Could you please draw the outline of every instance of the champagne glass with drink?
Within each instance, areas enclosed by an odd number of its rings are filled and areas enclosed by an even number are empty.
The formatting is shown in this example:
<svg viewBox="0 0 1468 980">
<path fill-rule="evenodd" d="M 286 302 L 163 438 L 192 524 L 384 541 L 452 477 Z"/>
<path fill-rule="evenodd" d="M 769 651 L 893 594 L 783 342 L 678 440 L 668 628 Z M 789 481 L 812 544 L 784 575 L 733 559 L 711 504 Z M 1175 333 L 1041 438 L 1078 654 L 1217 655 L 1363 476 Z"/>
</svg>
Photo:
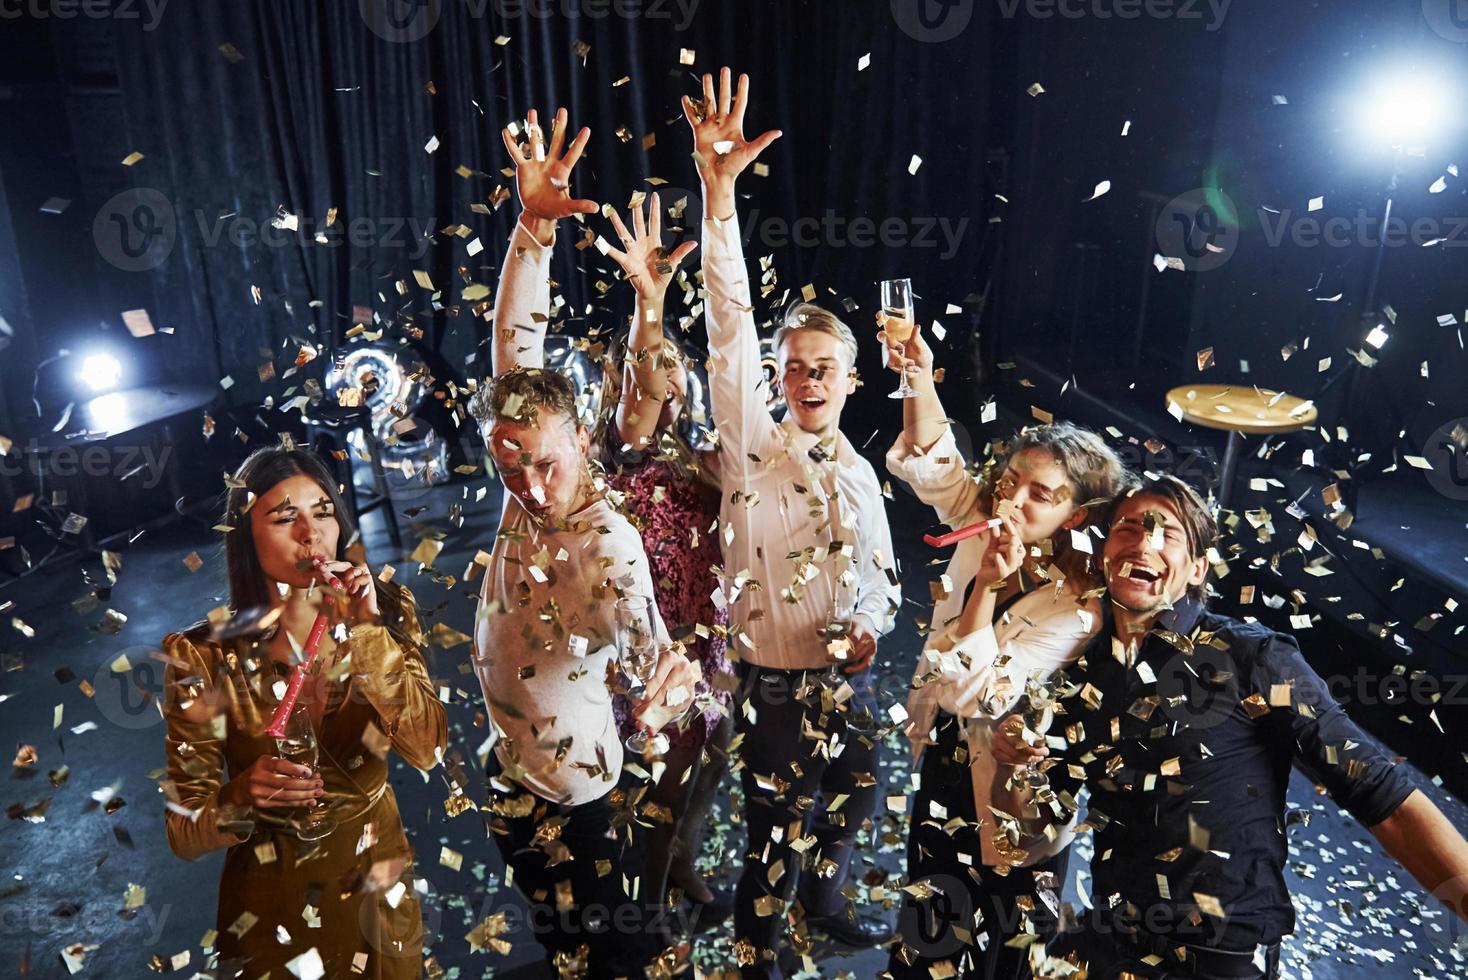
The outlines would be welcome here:
<svg viewBox="0 0 1468 980">
<path fill-rule="evenodd" d="M 881 312 L 878 317 L 879 329 L 886 334 L 887 344 L 903 347 L 911 337 L 915 328 L 915 319 L 912 288 L 910 279 L 905 278 L 881 281 Z M 901 372 L 899 388 L 888 397 L 900 399 L 913 397 L 915 393 L 908 383 L 907 373 L 905 369 Z"/>
<path fill-rule="evenodd" d="M 305 766 L 315 771 L 318 764 L 319 744 L 306 703 L 298 700 L 287 719 L 283 734 L 275 739 L 280 757 L 295 764 Z M 305 821 L 296 827 L 296 836 L 303 841 L 316 841 L 325 837 L 335 829 L 335 822 L 324 815 L 319 802 L 310 803 Z"/>
<path fill-rule="evenodd" d="M 648 685 L 655 675 L 659 656 L 659 649 L 651 618 L 651 604 L 647 597 L 636 595 L 627 595 L 617 599 L 614 605 L 616 621 L 618 658 L 620 666 L 628 681 L 628 695 L 635 700 L 645 696 Z M 646 753 L 655 736 L 643 729 L 639 728 L 623 741 L 628 750 L 641 755 Z"/>
<path fill-rule="evenodd" d="M 1031 676 L 1026 683 L 1026 701 L 1022 713 L 1025 728 L 1041 737 L 1046 734 L 1054 720 L 1056 702 L 1053 691 L 1037 676 Z M 1016 768 L 1014 776 L 1015 780 L 1037 790 L 1048 784 L 1048 779 L 1039 764 L 1031 763 Z"/>
</svg>

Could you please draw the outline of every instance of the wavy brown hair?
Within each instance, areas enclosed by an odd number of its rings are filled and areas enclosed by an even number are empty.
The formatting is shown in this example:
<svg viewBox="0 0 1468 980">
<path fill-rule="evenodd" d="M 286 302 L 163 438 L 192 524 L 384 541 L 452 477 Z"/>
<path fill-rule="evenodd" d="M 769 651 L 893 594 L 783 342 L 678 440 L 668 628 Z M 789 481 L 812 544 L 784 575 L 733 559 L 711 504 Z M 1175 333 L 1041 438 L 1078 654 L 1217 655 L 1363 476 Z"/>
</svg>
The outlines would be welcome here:
<svg viewBox="0 0 1468 980">
<path fill-rule="evenodd" d="M 1086 519 L 1074 529 L 1090 536 L 1092 527 L 1105 531 L 1109 526 L 1109 515 L 1113 502 L 1137 483 L 1137 478 L 1098 434 L 1075 424 L 1062 421 L 1038 426 L 1022 428 L 1007 445 L 1000 445 L 993 458 L 986 463 L 981 474 L 981 500 L 987 512 L 993 514 L 995 489 L 1010 460 L 1027 450 L 1037 449 L 1048 453 L 1063 470 L 1076 495 L 1078 505 L 1088 508 Z M 1088 555 L 1072 547 L 1069 533 L 1061 532 L 1050 538 L 1052 562 L 1070 579 L 1099 584 L 1099 569 L 1096 553 Z"/>
</svg>

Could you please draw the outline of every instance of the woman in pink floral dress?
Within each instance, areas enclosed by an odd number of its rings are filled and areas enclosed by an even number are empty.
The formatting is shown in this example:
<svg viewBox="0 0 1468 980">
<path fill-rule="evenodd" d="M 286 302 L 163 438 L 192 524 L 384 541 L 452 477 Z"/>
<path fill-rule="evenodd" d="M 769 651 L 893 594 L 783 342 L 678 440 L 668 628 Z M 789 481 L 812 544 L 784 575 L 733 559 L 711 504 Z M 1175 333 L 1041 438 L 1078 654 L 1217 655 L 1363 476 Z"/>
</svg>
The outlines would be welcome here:
<svg viewBox="0 0 1468 980">
<path fill-rule="evenodd" d="M 663 298 L 677 266 L 696 246 L 688 241 L 668 255 L 661 249 L 659 197 L 653 193 L 646 221 L 640 205 L 632 210 L 634 235 L 613 211 L 610 215 L 624 250 L 609 249 L 638 295 L 629 335 L 609 345 L 594 444 L 602 453 L 609 486 L 622 496 L 621 507 L 641 532 L 656 592 L 656 603 L 672 638 L 686 644 L 688 658 L 701 664 L 703 676 L 695 692 L 695 710 L 664 732 L 671 744 L 663 759 L 667 767 L 649 797 L 658 808 L 644 885 L 648 894 L 666 896 L 669 885 L 680 888 L 693 904 L 705 906 L 703 921 L 727 912 L 727 902 L 718 902 L 694 868 L 700 835 L 726 764 L 733 722 L 728 714 L 734 676 L 725 652 L 726 612 L 714 604 L 713 595 L 721 587 L 714 569 L 721 564 L 716 524 L 719 511 L 718 454 L 692 446 L 693 414 L 702 408 L 687 401 L 689 375 L 681 349 L 663 332 Z M 619 711 L 619 719 L 630 732 L 630 721 Z"/>
</svg>

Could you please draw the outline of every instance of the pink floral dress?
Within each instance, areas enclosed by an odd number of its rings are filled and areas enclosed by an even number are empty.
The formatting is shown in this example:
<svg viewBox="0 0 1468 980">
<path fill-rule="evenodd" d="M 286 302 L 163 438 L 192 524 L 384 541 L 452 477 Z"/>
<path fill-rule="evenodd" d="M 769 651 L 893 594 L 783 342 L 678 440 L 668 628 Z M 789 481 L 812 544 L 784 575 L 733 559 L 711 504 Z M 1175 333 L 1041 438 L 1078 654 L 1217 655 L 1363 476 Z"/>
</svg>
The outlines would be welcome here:
<svg viewBox="0 0 1468 980">
<path fill-rule="evenodd" d="M 608 467 L 607 484 L 625 497 L 621 509 L 639 530 L 648 557 L 658 608 L 671 637 L 686 644 L 688 657 L 700 664 L 703 673 L 694 693 L 708 707 L 679 730 L 672 724 L 665 732 L 674 746 L 701 746 L 730 708 L 733 670 L 725 652 L 725 640 L 712 629 L 727 626 L 727 612 L 716 607 L 711 598 L 719 583 L 712 569 L 721 562 L 716 533 L 710 530 L 718 516 L 718 493 L 683 474 L 675 464 L 655 457 L 653 453 L 618 452 L 610 445 L 606 456 L 617 461 Z M 614 712 L 624 736 L 633 730 L 626 698 L 614 699 Z M 694 629 L 702 624 L 708 636 L 698 636 Z M 704 696 L 710 696 L 719 705 L 709 704 Z"/>
</svg>

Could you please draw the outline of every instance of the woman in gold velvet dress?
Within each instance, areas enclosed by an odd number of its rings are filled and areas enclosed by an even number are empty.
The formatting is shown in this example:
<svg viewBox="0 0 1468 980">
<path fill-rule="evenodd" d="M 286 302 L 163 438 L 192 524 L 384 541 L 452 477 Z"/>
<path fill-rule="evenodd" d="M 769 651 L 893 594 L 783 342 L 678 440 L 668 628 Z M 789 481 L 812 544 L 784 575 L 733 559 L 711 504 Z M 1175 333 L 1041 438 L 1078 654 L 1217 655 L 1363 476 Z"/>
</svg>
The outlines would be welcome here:
<svg viewBox="0 0 1468 980">
<path fill-rule="evenodd" d="M 389 750 L 423 771 L 439 764 L 446 741 L 446 720 L 419 648 L 422 636 L 411 594 L 346 558 L 355 536 L 330 473 L 313 453 L 276 447 L 252 453 L 232 479 L 225 522 L 230 604 L 196 627 L 166 637 L 167 831 L 172 851 L 187 859 L 228 848 L 219 893 L 216 948 L 224 976 L 304 976 L 416 977 L 423 967 L 420 909 L 413 885 L 412 858 L 389 779 Z M 276 741 L 263 732 L 279 702 L 290 668 L 319 610 L 331 623 L 301 694 L 319 745 L 315 771 L 278 757 Z M 334 825 L 329 834 L 311 842 L 296 836 L 304 823 L 321 814 Z"/>
</svg>

